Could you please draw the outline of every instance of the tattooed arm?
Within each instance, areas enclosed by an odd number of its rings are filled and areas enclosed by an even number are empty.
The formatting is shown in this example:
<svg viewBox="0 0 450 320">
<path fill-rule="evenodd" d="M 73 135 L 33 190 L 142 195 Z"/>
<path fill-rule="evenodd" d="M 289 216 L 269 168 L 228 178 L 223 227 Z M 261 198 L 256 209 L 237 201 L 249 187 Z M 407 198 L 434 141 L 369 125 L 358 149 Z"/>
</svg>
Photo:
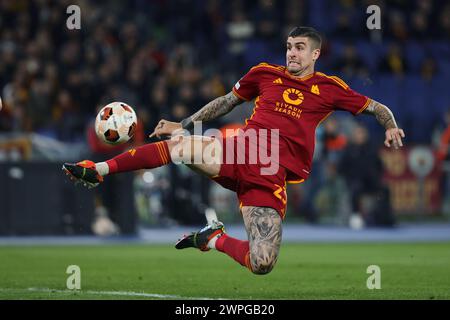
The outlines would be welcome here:
<svg viewBox="0 0 450 320">
<path fill-rule="evenodd" d="M 207 104 L 202 108 L 190 117 L 189 116 L 190 121 L 207 121 L 215 119 L 224 115 L 228 113 L 237 105 L 242 103 L 243 101 L 231 92 L 223 96 L 217 98 L 213 100 Z"/>
<path fill-rule="evenodd" d="M 171 122 L 163 119 L 158 124 L 154 131 L 150 136 L 151 137 L 155 136 L 159 137 L 162 135 L 169 135 L 176 130 L 185 129 L 191 129 L 195 121 L 209 121 L 220 117 L 228 113 L 237 105 L 242 103 L 243 101 L 231 92 L 223 96 L 217 98 L 213 100 L 206 105 L 191 116 L 185 119 L 179 123 L 175 122 Z"/>
<path fill-rule="evenodd" d="M 368 106 L 364 111 L 365 114 L 369 114 L 374 115 L 379 123 L 384 127 L 386 131 L 384 144 L 388 147 L 390 147 L 392 142 L 395 149 L 403 146 L 402 139 L 405 135 L 402 129 L 398 128 L 393 114 L 391 110 L 386 106 L 372 99 L 371 100 Z"/>
</svg>

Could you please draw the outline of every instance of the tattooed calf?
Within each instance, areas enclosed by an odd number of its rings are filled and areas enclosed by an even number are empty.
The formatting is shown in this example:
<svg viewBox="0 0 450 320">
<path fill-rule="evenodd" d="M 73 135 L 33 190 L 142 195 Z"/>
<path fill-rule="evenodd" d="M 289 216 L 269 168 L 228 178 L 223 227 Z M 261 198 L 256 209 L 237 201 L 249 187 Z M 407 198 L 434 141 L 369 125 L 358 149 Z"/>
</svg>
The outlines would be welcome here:
<svg viewBox="0 0 450 320">
<path fill-rule="evenodd" d="M 282 221 L 280 216 L 275 209 L 267 207 L 258 207 L 246 206 L 242 208 L 242 212 L 249 240 L 250 254 L 250 261 L 253 273 L 258 274 L 267 274 L 272 270 L 277 260 L 280 248 L 282 236 Z"/>
</svg>

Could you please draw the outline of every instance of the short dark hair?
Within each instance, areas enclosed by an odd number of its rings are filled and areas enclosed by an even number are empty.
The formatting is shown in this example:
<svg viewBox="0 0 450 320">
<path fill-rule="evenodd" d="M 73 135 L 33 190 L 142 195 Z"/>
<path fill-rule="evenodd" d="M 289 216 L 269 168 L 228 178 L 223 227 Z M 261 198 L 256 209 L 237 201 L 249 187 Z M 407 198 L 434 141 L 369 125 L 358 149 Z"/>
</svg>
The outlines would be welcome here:
<svg viewBox="0 0 450 320">
<path fill-rule="evenodd" d="M 315 44 L 315 49 L 320 49 L 321 47 L 322 39 L 320 33 L 315 29 L 311 27 L 307 27 L 301 26 L 300 27 L 296 27 L 292 30 L 290 32 L 287 37 L 300 37 L 298 36 L 306 37 L 312 40 L 313 44 Z"/>
</svg>

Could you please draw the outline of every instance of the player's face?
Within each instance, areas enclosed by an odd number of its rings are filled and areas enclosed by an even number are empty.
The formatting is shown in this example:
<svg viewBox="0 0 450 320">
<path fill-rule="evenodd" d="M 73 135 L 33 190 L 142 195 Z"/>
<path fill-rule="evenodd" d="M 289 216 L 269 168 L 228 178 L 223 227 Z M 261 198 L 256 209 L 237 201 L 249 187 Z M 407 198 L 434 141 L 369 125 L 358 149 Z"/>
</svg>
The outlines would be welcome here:
<svg viewBox="0 0 450 320">
<path fill-rule="evenodd" d="M 320 54 L 320 49 L 316 49 L 312 47 L 311 41 L 308 37 L 288 37 L 287 41 L 286 62 L 287 69 L 291 74 L 296 75 L 302 74 L 306 71 L 311 71 L 308 69 L 314 68 L 314 64 Z"/>
</svg>

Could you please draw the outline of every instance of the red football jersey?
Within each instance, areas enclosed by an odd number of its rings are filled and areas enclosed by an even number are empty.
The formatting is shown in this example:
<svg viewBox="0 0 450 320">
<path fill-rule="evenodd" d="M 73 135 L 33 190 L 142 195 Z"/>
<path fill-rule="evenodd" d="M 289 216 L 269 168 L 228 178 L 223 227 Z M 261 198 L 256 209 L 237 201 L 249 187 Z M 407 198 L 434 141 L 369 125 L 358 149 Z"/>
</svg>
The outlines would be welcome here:
<svg viewBox="0 0 450 320">
<path fill-rule="evenodd" d="M 245 130 L 252 128 L 256 130 L 261 129 L 279 129 L 279 163 L 288 170 L 287 181 L 293 183 L 306 179 L 310 173 L 315 143 L 315 128 L 335 110 L 346 110 L 355 115 L 359 114 L 368 106 L 370 99 L 350 89 L 348 85 L 338 77 L 325 75 L 319 72 L 300 78 L 291 75 L 284 66 L 261 63 L 253 68 L 234 85 L 233 90 L 235 95 L 244 100 L 250 101 L 256 98 L 254 112 L 246 122 Z"/>
</svg>

